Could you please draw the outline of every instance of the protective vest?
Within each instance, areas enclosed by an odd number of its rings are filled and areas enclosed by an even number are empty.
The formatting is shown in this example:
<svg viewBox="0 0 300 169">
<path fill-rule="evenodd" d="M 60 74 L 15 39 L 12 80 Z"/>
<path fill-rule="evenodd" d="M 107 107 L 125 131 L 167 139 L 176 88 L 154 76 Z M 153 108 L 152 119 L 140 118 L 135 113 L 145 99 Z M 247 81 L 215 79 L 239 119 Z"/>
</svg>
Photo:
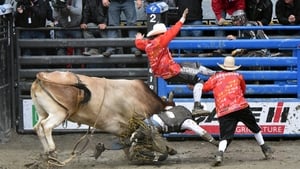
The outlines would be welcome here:
<svg viewBox="0 0 300 169">
<path fill-rule="evenodd" d="M 192 119 L 192 113 L 188 109 L 183 106 L 179 106 L 181 105 L 171 108 L 170 110 L 164 111 L 157 115 L 160 117 L 167 127 L 164 132 L 177 132 L 181 130 L 181 126 L 186 119 Z"/>
</svg>

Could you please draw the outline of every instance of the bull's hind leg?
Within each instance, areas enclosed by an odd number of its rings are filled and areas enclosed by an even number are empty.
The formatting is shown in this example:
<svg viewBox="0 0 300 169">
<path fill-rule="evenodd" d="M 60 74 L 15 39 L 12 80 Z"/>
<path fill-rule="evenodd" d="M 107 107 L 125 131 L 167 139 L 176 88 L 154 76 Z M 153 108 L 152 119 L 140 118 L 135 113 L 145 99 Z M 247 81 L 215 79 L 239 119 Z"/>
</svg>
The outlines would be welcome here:
<svg viewBox="0 0 300 169">
<path fill-rule="evenodd" d="M 37 102 L 35 97 L 32 97 L 32 100 L 35 106 L 36 112 L 37 110 L 38 118 L 38 122 L 35 124 L 34 129 L 36 132 L 39 138 L 39 139 L 41 142 L 44 149 L 44 152 L 48 152 L 49 150 L 48 142 L 47 142 L 43 128 L 41 125 L 41 121 L 42 121 L 48 117 L 48 116 L 47 112 L 43 109 L 42 108 Z"/>
<path fill-rule="evenodd" d="M 44 148 L 45 153 L 50 153 L 50 154 L 55 151 L 55 144 L 53 140 L 52 133 L 53 128 L 54 128 L 61 124 L 66 118 L 67 114 L 65 109 L 60 106 L 50 98 L 46 96 L 41 95 L 40 97 L 37 96 L 33 97 L 33 101 L 35 106 L 38 113 L 39 118 L 38 122 L 34 127 Z"/>
<path fill-rule="evenodd" d="M 56 147 L 52 136 L 52 130 L 56 127 L 60 125 L 65 120 L 67 115 L 65 110 L 64 109 L 59 107 L 60 108 L 54 108 L 54 107 L 50 109 L 52 110 L 47 111 L 49 112 L 49 113 L 48 117 L 45 119 L 41 121 L 41 126 L 45 135 L 47 143 L 48 143 L 48 151 L 50 154 L 55 151 Z"/>
</svg>

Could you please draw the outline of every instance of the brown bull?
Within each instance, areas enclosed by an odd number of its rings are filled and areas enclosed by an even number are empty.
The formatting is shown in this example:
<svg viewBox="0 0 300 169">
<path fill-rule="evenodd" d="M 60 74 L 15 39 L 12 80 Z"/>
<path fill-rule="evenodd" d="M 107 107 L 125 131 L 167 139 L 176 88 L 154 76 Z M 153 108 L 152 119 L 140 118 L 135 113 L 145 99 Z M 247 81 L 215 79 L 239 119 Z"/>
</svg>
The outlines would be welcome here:
<svg viewBox="0 0 300 169">
<path fill-rule="evenodd" d="M 49 73 L 43 72 L 38 73 L 36 78 L 31 87 L 31 94 L 32 100 L 37 110 L 39 119 L 34 128 L 42 143 L 45 153 L 53 153 L 56 148 L 52 136 L 52 130 L 61 124 L 66 120 L 94 127 L 101 131 L 110 133 L 119 137 L 124 136 L 124 132 L 128 132 L 129 121 L 133 118 L 142 120 L 164 109 L 165 103 L 141 80 L 108 79 L 104 78 L 90 77 L 69 72 L 60 72 L 57 71 Z"/>
</svg>

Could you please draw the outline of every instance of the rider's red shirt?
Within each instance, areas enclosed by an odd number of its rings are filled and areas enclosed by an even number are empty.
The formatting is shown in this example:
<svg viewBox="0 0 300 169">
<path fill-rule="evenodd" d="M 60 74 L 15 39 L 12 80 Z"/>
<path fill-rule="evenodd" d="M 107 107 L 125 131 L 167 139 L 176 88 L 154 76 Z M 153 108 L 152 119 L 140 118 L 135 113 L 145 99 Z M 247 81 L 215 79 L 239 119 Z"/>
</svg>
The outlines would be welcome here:
<svg viewBox="0 0 300 169">
<path fill-rule="evenodd" d="M 165 32 L 165 33 L 158 36 L 153 39 L 136 39 L 135 42 L 136 47 L 141 50 L 144 50 L 147 54 L 150 66 L 154 75 L 158 77 L 162 77 L 164 79 L 168 79 L 178 74 L 179 74 L 181 68 L 179 64 L 174 61 L 170 52 L 168 46 L 171 40 L 175 38 L 183 24 L 182 22 L 178 21 L 177 23 Z"/>
<path fill-rule="evenodd" d="M 246 85 L 242 75 L 236 72 L 218 72 L 212 76 L 204 83 L 203 90 L 204 92 L 213 91 L 213 96 L 214 94 L 217 116 L 221 117 L 228 114 L 245 108 L 248 107 L 248 104 L 245 98 L 244 99 L 244 94 L 246 89 Z"/>
</svg>

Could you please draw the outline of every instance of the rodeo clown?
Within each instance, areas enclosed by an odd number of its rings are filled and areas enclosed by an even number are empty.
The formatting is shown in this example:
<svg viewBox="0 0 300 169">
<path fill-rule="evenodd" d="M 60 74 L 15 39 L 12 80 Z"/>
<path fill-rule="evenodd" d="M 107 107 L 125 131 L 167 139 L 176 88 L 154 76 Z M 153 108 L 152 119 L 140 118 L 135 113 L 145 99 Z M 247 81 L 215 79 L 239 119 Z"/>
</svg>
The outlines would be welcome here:
<svg viewBox="0 0 300 169">
<path fill-rule="evenodd" d="M 204 110 L 201 102 L 202 90 L 203 84 L 201 79 L 197 75 L 199 74 L 207 76 L 214 75 L 215 71 L 197 63 L 179 63 L 175 62 L 168 46 L 171 41 L 176 37 L 184 23 L 186 19 L 188 13 L 188 9 L 186 8 L 183 13 L 181 18 L 177 22 L 177 23 L 168 29 L 165 24 L 161 23 L 157 23 L 153 25 L 153 29 L 147 33 L 147 39 L 141 32 L 136 34 L 135 44 L 138 49 L 146 52 L 148 59 L 152 72 L 156 77 L 160 77 L 169 83 L 181 83 L 191 85 L 193 85 L 193 91 L 194 107 L 192 111 L 193 114 L 205 115 L 209 115 L 211 112 Z"/>
</svg>

